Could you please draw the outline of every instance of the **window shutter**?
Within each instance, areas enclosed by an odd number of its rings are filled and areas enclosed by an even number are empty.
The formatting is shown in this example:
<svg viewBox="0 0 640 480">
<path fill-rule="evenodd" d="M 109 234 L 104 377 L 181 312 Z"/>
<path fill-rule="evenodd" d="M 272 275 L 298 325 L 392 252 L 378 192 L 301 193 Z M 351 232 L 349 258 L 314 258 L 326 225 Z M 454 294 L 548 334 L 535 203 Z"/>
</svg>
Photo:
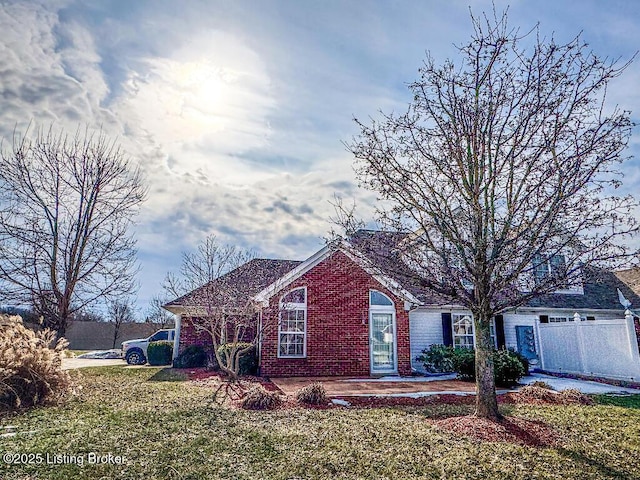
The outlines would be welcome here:
<svg viewBox="0 0 640 480">
<path fill-rule="evenodd" d="M 549 316 L 547 315 L 539 315 L 540 323 L 549 323 Z"/>
<path fill-rule="evenodd" d="M 444 345 L 449 346 L 453 346 L 452 323 L 452 317 L 451 313 L 442 313 L 442 323 L 443 341 Z"/>
<path fill-rule="evenodd" d="M 504 326 L 504 320 L 503 315 L 495 315 L 495 328 L 497 344 L 497 349 L 505 348 L 506 344 Z"/>
</svg>

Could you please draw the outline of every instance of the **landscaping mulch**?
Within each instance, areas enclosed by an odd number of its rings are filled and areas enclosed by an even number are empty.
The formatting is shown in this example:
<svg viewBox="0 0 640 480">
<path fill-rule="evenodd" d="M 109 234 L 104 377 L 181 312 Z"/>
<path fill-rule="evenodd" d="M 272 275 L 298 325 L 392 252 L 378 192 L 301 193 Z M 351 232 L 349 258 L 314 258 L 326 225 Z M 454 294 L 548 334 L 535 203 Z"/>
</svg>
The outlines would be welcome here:
<svg viewBox="0 0 640 480">
<path fill-rule="evenodd" d="M 498 421 L 481 418 L 472 415 L 426 420 L 438 429 L 450 432 L 456 435 L 462 435 L 478 441 L 489 442 L 506 442 L 525 446 L 542 447 L 554 447 L 560 445 L 560 435 L 544 422 L 530 420 L 518 417 L 506 417 Z"/>
</svg>

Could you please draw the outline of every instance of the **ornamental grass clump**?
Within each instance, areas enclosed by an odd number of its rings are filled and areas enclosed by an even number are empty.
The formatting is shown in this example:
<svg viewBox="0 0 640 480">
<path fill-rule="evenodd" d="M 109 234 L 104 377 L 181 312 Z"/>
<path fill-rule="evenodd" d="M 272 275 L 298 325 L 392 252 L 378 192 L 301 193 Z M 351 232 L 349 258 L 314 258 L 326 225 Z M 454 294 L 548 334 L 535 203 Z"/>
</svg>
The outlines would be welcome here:
<svg viewBox="0 0 640 480">
<path fill-rule="evenodd" d="M 247 391 L 242 400 L 242 408 L 249 410 L 271 410 L 276 408 L 281 402 L 279 395 L 275 392 L 267 391 L 262 385 L 256 385 L 256 386 Z"/>
<path fill-rule="evenodd" d="M 578 389 L 565 389 L 560 392 L 560 395 L 567 404 L 572 404 L 593 405 L 594 403 L 592 398 L 584 394 Z"/>
<path fill-rule="evenodd" d="M 62 362 L 68 342 L 64 339 L 56 340 L 55 332 L 48 329 L 37 333 L 23 325 L 21 317 L 0 315 L 0 409 L 9 409 L 24 408 L 60 401 L 68 392 L 72 383 L 68 372 L 62 370 Z"/>
<path fill-rule="evenodd" d="M 326 405 L 328 402 L 328 398 L 324 386 L 319 382 L 314 382 L 300 389 L 296 393 L 296 399 L 298 403 L 310 405 Z"/>
</svg>

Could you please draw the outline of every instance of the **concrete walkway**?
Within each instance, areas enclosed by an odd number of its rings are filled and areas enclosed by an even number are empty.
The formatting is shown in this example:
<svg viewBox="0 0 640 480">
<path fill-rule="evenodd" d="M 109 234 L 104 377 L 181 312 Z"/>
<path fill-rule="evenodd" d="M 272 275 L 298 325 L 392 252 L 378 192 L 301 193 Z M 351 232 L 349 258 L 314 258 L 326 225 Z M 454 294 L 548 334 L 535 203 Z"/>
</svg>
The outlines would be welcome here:
<svg viewBox="0 0 640 480">
<path fill-rule="evenodd" d="M 370 396 L 419 397 L 430 395 L 442 394 L 475 395 L 475 383 L 458 381 L 455 374 L 450 375 L 423 377 L 419 376 L 413 377 L 350 378 L 332 377 L 285 377 L 271 378 L 270 380 L 287 395 L 293 395 L 296 391 L 304 386 L 314 382 L 321 382 L 329 397 Z M 532 374 L 521 379 L 520 383 L 525 385 L 538 381 L 544 381 L 556 390 L 577 389 L 586 394 L 640 394 L 640 390 L 615 386 L 589 381 L 568 379 L 539 374 Z M 518 390 L 522 385 L 510 390 L 497 390 L 499 394 Z"/>
</svg>

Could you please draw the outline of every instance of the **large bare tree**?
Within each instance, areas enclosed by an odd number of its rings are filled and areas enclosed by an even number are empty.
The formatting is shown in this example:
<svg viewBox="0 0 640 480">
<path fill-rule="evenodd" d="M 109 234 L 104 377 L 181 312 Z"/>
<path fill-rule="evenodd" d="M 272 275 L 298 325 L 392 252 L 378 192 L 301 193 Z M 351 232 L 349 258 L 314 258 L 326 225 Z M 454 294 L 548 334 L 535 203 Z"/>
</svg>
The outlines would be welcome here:
<svg viewBox="0 0 640 480">
<path fill-rule="evenodd" d="M 366 187 L 380 193 L 380 218 L 392 229 L 414 232 L 402 247 L 405 261 L 420 273 L 421 285 L 472 311 L 475 327 L 477 395 L 476 416 L 498 419 L 489 324 L 494 315 L 552 291 L 578 288 L 587 269 L 594 266 L 609 267 L 633 254 L 625 243 L 639 228 L 632 213 L 637 203 L 629 196 L 615 195 L 621 180 L 614 170 L 623 159 L 632 126 L 628 112 L 605 105 L 607 87 L 628 65 L 594 55 L 579 36 L 564 45 L 542 37 L 537 27 L 524 36 L 508 25 L 506 13 L 499 15 L 472 17 L 474 32 L 469 43 L 458 47 L 459 58 L 439 64 L 428 54 L 417 81 L 409 85 L 413 100 L 405 114 L 381 114 L 380 118 L 358 123 L 361 132 L 348 146 L 356 158 L 356 173 Z"/>
<path fill-rule="evenodd" d="M 253 280 L 250 272 L 243 272 L 243 275 L 233 275 L 234 271 L 254 258 L 256 253 L 231 245 L 222 245 L 214 234 L 206 237 L 194 252 L 184 252 L 182 258 L 182 264 L 178 274 L 170 273 L 166 277 L 164 287 L 167 296 L 178 299 L 187 316 L 192 318 L 196 329 L 208 335 L 211 340 L 212 349 L 221 370 L 233 381 L 238 377 L 240 358 L 257 346 L 259 329 L 257 312 L 247 292 L 247 283 Z M 221 349 L 224 344 L 228 348 Z"/>
<path fill-rule="evenodd" d="M 3 148 L 0 159 L 0 291 L 7 302 L 30 305 L 44 320 L 45 326 L 56 330 L 59 336 L 64 336 L 69 321 L 74 314 L 99 301 L 105 301 L 130 294 L 134 287 L 136 250 L 131 228 L 134 217 L 145 197 L 145 190 L 140 174 L 117 145 L 100 133 L 79 132 L 73 137 L 39 129 L 20 136 L 15 133 L 11 148 Z"/>
</svg>

